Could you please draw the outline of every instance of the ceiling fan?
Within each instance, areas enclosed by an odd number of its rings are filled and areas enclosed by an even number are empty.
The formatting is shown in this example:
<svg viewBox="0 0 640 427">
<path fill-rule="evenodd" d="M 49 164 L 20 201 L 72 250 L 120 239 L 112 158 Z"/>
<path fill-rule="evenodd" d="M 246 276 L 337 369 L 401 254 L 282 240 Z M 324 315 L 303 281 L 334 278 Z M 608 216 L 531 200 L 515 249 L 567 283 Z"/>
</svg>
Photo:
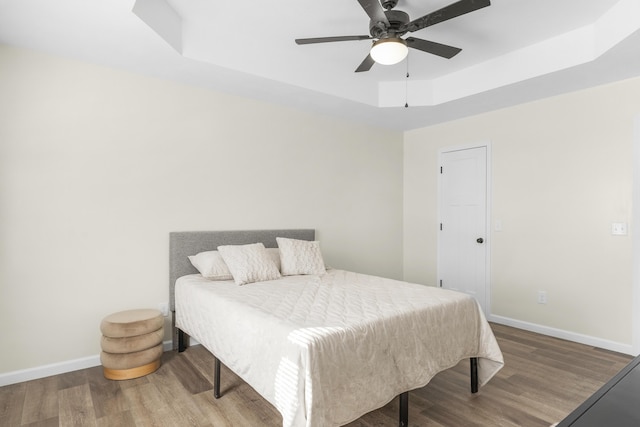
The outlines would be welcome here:
<svg viewBox="0 0 640 427">
<path fill-rule="evenodd" d="M 491 5 L 490 0 L 460 0 L 456 2 L 414 20 L 410 20 L 409 15 L 401 10 L 393 10 L 399 0 L 371 0 L 357 0 L 370 18 L 369 35 L 340 36 L 296 39 L 295 41 L 298 45 L 343 41 L 374 40 L 370 53 L 358 67 L 355 72 L 369 71 L 375 62 L 388 65 L 398 63 L 406 57 L 409 47 L 449 59 L 459 53 L 462 49 L 414 37 L 400 38 L 408 32 L 414 32 L 439 23 Z"/>
</svg>

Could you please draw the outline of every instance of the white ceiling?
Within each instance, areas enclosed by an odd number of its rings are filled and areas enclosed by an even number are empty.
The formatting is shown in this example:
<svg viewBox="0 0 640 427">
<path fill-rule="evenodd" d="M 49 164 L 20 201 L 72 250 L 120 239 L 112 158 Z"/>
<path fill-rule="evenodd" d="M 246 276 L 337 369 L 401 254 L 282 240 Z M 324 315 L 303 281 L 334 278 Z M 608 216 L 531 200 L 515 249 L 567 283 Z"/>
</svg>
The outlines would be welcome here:
<svg viewBox="0 0 640 427">
<path fill-rule="evenodd" d="M 407 60 L 392 66 L 374 65 L 370 72 L 354 73 L 355 69 L 366 56 L 372 41 L 353 41 L 299 46 L 294 43 L 294 38 L 368 34 L 369 18 L 356 0 L 282 0 L 278 3 L 261 1 L 246 2 L 211 0 L 0 0 L 0 43 L 31 48 L 69 57 L 232 93 L 395 130 L 412 129 L 562 93 L 640 75 L 640 0 L 492 0 L 493 5 L 408 35 L 463 48 L 460 54 L 449 60 L 412 49 Z M 406 11 L 412 20 L 449 4 L 453 0 L 399 0 L 397 9 Z"/>
</svg>

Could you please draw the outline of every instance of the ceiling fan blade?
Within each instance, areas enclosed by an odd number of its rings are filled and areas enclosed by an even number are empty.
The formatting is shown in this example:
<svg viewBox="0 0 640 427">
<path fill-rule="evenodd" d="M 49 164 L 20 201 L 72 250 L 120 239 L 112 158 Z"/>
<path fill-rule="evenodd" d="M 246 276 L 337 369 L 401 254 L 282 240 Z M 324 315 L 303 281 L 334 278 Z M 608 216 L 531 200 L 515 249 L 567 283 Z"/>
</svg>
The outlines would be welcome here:
<svg viewBox="0 0 640 427">
<path fill-rule="evenodd" d="M 358 0 L 358 1 L 367 14 L 374 23 L 381 22 L 385 24 L 385 28 L 389 28 L 390 24 L 379 1 L 377 0 Z"/>
<path fill-rule="evenodd" d="M 355 71 L 356 72 L 362 72 L 369 71 L 375 63 L 373 59 L 370 54 L 364 59 L 364 60 L 358 67 Z"/>
<path fill-rule="evenodd" d="M 458 54 L 462 49 L 451 46 L 438 43 L 418 38 L 413 37 L 409 37 L 405 40 L 407 43 L 408 47 L 412 48 L 449 59 Z"/>
<path fill-rule="evenodd" d="M 319 43 L 334 42 L 344 41 L 365 40 L 372 39 L 372 37 L 367 35 L 356 35 L 354 36 L 345 36 L 323 37 L 313 38 L 295 39 L 296 44 L 300 45 L 309 44 Z"/>
<path fill-rule="evenodd" d="M 408 31 L 413 32 L 465 14 L 491 5 L 490 0 L 461 0 L 409 22 L 406 27 Z"/>
</svg>

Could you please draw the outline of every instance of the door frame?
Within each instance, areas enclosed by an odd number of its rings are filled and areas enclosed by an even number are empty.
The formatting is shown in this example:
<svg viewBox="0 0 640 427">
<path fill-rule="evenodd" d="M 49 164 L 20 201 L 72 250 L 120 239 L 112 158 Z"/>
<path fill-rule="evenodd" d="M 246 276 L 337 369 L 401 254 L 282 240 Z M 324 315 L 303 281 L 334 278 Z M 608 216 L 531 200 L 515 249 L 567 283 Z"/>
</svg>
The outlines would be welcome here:
<svg viewBox="0 0 640 427">
<path fill-rule="evenodd" d="M 438 164 L 436 169 L 437 177 L 437 224 L 434 225 L 439 229 L 439 224 L 442 223 L 442 176 L 440 172 L 440 167 L 442 164 L 442 158 L 445 153 L 460 151 L 477 148 L 486 148 L 486 219 L 485 228 L 486 232 L 485 239 L 486 256 L 484 301 L 481 304 L 484 310 L 485 317 L 489 317 L 491 313 L 491 257 L 492 233 L 491 220 L 492 196 L 492 150 L 490 141 L 481 141 L 483 142 L 472 143 L 443 147 L 438 150 Z M 441 235 L 438 231 L 437 254 L 437 270 L 438 286 L 440 286 L 441 244 Z"/>
<path fill-rule="evenodd" d="M 634 126 L 632 148 L 633 168 L 632 197 L 631 232 L 632 244 L 632 344 L 632 351 L 634 355 L 640 354 L 640 113 L 634 119 Z"/>
</svg>

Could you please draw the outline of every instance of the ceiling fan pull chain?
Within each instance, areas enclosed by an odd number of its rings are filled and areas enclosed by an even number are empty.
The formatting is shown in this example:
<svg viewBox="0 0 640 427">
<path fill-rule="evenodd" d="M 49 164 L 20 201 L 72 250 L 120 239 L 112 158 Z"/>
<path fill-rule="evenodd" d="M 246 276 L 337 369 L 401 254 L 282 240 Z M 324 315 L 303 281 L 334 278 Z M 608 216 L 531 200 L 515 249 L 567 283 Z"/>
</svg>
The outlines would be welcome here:
<svg viewBox="0 0 640 427">
<path fill-rule="evenodd" d="M 406 71 L 405 90 L 405 108 L 408 108 L 408 82 L 410 74 L 409 73 L 409 55 L 407 55 L 406 62 Z"/>
</svg>

